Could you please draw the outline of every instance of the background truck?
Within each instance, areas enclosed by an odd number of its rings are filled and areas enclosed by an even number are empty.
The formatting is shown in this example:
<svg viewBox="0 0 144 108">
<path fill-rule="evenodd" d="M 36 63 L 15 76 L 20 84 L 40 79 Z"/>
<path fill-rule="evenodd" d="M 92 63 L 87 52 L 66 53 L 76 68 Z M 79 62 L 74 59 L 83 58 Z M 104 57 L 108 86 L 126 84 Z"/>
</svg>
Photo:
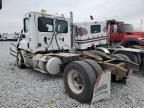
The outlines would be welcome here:
<svg viewBox="0 0 144 108">
<path fill-rule="evenodd" d="M 140 46 L 144 46 L 144 32 L 139 32 L 134 30 L 133 26 L 130 24 L 126 24 L 126 23 L 114 20 L 109 20 L 108 19 L 107 24 L 106 26 L 110 42 L 108 43 L 111 44 L 116 43 L 120 43 L 122 46 L 127 47 L 134 47 L 135 45 Z"/>
<path fill-rule="evenodd" d="M 114 20 L 109 20 L 101 22 L 96 21 L 92 21 L 79 23 L 74 24 L 76 25 L 76 32 L 75 34 L 77 43 L 80 44 L 82 49 L 86 49 L 87 47 L 91 47 L 92 44 L 96 46 L 105 45 L 107 44 L 108 45 L 112 47 L 115 47 L 119 45 L 130 48 L 130 47 L 134 47 L 136 45 L 143 46 L 144 44 L 144 32 L 136 32 L 131 24 L 126 24 L 126 23 Z"/>
<path fill-rule="evenodd" d="M 138 64 L 139 64 L 139 69 L 143 71 L 144 65 L 144 52 L 143 48 L 134 48 L 137 44 L 142 45 L 144 41 L 143 38 L 143 32 L 130 32 L 132 29 L 131 25 L 127 24 L 125 24 L 122 22 L 117 22 L 114 20 L 111 20 L 103 22 L 91 21 L 87 22 L 75 23 L 75 28 L 74 33 L 77 50 L 92 50 L 96 49 L 100 51 L 104 52 L 114 57 L 115 56 L 116 58 L 127 59 L 123 56 L 126 56 L 132 61 Z M 129 47 L 131 48 L 126 48 L 120 45 L 132 45 L 130 46 L 126 46 Z"/>
<path fill-rule="evenodd" d="M 110 56 L 104 53 L 99 51 L 93 50 L 78 51 L 76 45 L 74 34 L 75 27 L 73 23 L 73 16 L 71 12 L 70 18 L 66 18 L 62 16 L 49 15 L 43 11 L 41 12 L 30 12 L 25 15 L 24 20 L 24 27 L 21 36 L 16 45 L 12 44 L 12 46 L 16 46 L 10 48 L 10 54 L 16 57 L 18 67 L 23 68 L 27 66 L 31 67 L 41 72 L 46 73 L 53 75 L 62 75 L 64 79 L 65 88 L 70 97 L 75 99 L 80 102 L 88 102 L 108 98 L 110 94 L 110 87 L 111 73 L 115 76 L 115 80 L 120 81 L 126 82 L 126 79 L 129 73 L 129 70 L 134 69 L 138 69 L 137 64 L 132 62 L 128 60 L 117 59 Z"/>
</svg>

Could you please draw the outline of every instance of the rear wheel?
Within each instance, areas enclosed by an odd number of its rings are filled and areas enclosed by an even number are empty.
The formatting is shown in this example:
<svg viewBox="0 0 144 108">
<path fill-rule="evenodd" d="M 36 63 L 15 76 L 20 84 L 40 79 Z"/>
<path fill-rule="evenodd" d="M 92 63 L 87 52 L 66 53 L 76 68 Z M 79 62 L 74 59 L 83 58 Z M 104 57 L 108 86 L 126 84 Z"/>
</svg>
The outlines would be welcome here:
<svg viewBox="0 0 144 108">
<path fill-rule="evenodd" d="M 20 68 L 24 68 L 25 67 L 24 62 L 24 61 L 21 51 L 18 51 L 16 60 L 18 68 L 19 67 Z"/>
<path fill-rule="evenodd" d="M 124 60 L 131 61 L 129 57 L 127 55 L 121 54 L 113 54 L 112 57 L 115 57 L 119 59 Z"/>
<path fill-rule="evenodd" d="M 70 97 L 75 99 L 80 102 L 90 102 L 92 98 L 94 86 L 96 81 L 96 77 L 94 72 L 90 65 L 83 61 L 76 61 L 69 63 L 66 67 L 64 71 L 64 82 L 66 91 L 69 95 Z"/>
<path fill-rule="evenodd" d="M 114 54 L 121 54 L 125 55 L 133 62 L 138 64 L 139 63 L 137 55 L 133 54 L 135 53 L 123 52 L 117 52 Z"/>
<path fill-rule="evenodd" d="M 120 59 L 123 60 L 131 61 L 132 58 L 130 59 L 127 55 L 123 54 L 119 53 L 121 54 L 118 53 L 117 54 L 113 54 L 112 56 Z M 118 82 L 124 82 L 122 83 L 126 84 L 127 77 L 124 77 L 123 79 Z M 128 76 L 129 75 L 133 73 L 134 71 L 130 69 L 129 69 L 126 75 Z M 111 76 L 113 77 L 113 81 L 115 81 L 116 77 L 115 79 L 115 76 Z M 129 57 L 134 57 L 135 56 L 131 56 Z M 135 59 L 136 61 L 136 58 Z"/>
<path fill-rule="evenodd" d="M 97 77 L 102 75 L 103 71 L 100 65 L 93 60 L 89 59 L 85 59 L 84 61 L 88 63 L 94 71 L 96 76 Z"/>
<path fill-rule="evenodd" d="M 123 79 L 117 81 L 116 79 L 116 75 L 112 75 L 111 78 L 113 82 L 119 82 L 125 84 L 126 84 L 127 77 L 129 74 L 130 73 L 133 71 L 129 70 L 128 70 L 125 77 L 121 78 Z M 131 61 L 127 55 L 121 54 L 114 54 L 110 56 L 117 58 L 121 60 L 124 60 Z"/>
<path fill-rule="evenodd" d="M 115 54 L 111 55 L 111 56 L 121 60 L 123 60 L 123 57 L 118 54 Z"/>
<path fill-rule="evenodd" d="M 127 55 L 121 54 L 117 54 L 123 58 L 123 60 L 131 61 L 129 57 Z"/>
</svg>

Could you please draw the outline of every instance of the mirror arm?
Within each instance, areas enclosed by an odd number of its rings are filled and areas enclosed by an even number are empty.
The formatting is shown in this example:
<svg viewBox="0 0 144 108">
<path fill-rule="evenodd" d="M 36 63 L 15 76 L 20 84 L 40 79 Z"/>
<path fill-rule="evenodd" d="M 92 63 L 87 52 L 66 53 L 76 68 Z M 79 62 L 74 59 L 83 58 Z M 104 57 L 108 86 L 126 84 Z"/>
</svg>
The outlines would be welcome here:
<svg viewBox="0 0 144 108">
<path fill-rule="evenodd" d="M 0 0 L 0 9 L 2 9 L 2 0 Z"/>
</svg>

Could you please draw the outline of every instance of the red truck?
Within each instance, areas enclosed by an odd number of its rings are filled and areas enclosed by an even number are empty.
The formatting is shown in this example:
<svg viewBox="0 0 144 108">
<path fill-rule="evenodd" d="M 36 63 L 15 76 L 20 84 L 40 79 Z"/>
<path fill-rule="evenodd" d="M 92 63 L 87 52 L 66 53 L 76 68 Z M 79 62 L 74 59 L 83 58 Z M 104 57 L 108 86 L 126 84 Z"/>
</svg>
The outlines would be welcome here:
<svg viewBox="0 0 144 108">
<path fill-rule="evenodd" d="M 127 47 L 134 47 L 132 46 L 137 45 L 144 46 L 144 32 L 140 32 L 134 31 L 134 29 L 132 25 L 130 24 L 126 24 L 126 23 L 114 20 L 108 20 L 107 23 L 107 29 L 109 38 L 109 42 L 110 44 L 115 43 L 120 43 L 122 46 Z"/>
</svg>

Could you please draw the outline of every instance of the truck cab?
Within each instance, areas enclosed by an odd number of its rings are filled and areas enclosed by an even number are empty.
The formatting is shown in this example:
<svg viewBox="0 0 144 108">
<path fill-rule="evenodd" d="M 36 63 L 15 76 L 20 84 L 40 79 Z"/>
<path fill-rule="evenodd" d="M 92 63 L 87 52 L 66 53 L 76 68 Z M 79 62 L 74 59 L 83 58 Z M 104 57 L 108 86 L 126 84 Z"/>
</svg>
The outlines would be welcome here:
<svg viewBox="0 0 144 108">
<path fill-rule="evenodd" d="M 108 20 L 107 23 L 108 31 L 110 38 L 110 43 L 119 43 L 123 46 L 125 47 L 129 47 L 135 45 L 139 45 L 143 46 L 144 44 L 144 40 L 143 42 L 144 38 L 144 32 L 135 32 L 133 26 L 130 24 L 126 24 L 126 23 L 114 20 Z"/>
<path fill-rule="evenodd" d="M 75 42 L 78 47 L 77 49 L 85 50 L 86 49 L 90 48 L 92 49 L 96 47 L 97 46 L 103 45 L 107 44 L 107 40 L 106 27 L 106 22 L 102 22 L 92 21 L 91 22 L 87 22 L 75 23 L 75 34 L 74 32 L 75 38 Z"/>
<path fill-rule="evenodd" d="M 30 12 L 26 14 L 23 20 L 23 24 L 24 26 L 21 35 L 21 39 L 19 43 L 19 48 L 33 53 L 40 52 L 55 51 L 66 50 L 70 50 L 72 46 L 70 34 L 71 34 L 71 30 L 70 25 L 71 21 L 70 18 L 64 18 L 63 16 L 59 17 L 61 16 L 50 15 L 45 13 L 32 12 Z"/>
<path fill-rule="evenodd" d="M 124 34 L 123 29 L 121 25 L 124 23 L 122 22 L 118 22 L 118 23 L 114 21 L 116 20 L 110 20 L 108 21 L 107 22 L 107 26 L 106 24 L 107 28 L 107 32 L 109 37 L 109 43 L 118 43 L 122 41 L 124 37 Z"/>
</svg>

